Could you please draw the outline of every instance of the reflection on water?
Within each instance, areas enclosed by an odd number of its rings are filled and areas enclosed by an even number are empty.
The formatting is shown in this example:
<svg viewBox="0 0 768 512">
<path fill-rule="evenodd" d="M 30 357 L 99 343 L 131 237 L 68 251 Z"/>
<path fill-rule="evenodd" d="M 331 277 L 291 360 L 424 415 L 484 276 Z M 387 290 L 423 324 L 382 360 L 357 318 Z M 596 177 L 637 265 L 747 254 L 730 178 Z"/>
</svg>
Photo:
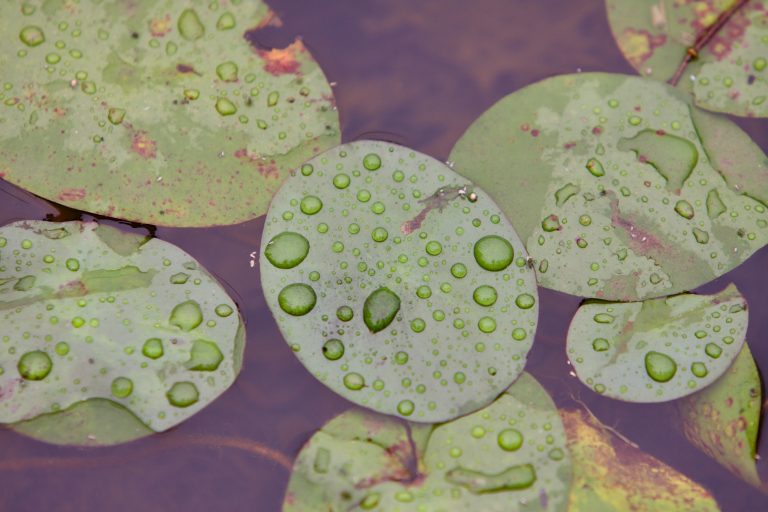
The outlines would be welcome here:
<svg viewBox="0 0 768 512">
<path fill-rule="evenodd" d="M 259 219 L 238 226 L 193 230 L 158 228 L 155 234 L 193 254 L 222 281 L 243 309 L 249 333 L 243 373 L 229 392 L 195 417 L 170 432 L 121 447 L 93 450 L 51 447 L 0 429 L 0 510 L 207 510 L 212 509 L 278 511 L 288 476 L 285 463 L 294 457 L 305 440 L 326 421 L 350 406 L 317 382 L 300 364 L 282 340 L 262 298 L 257 268 L 250 268 L 250 253 L 258 248 L 264 220 Z M 256 38 L 263 45 L 285 45 L 298 33 L 337 86 L 336 93 L 346 141 L 367 136 L 401 143 L 444 160 L 456 140 L 478 115 L 507 93 L 547 76 L 584 70 L 633 73 L 613 44 L 605 17 L 603 0 L 525 2 L 506 0 L 384 0 L 319 2 L 308 0 L 271 0 L 286 25 Z M 560 405 L 574 405 L 573 397 L 585 402 L 604 423 L 615 427 L 646 450 L 711 489 L 724 511 L 768 510 L 768 498 L 740 481 L 692 447 L 670 425 L 671 406 L 626 404 L 597 396 L 570 376 L 564 349 L 567 326 L 581 299 L 541 290 L 542 320 L 527 368 L 548 388 Z M 764 249 L 735 271 L 702 289 L 709 293 L 735 281 L 752 308 L 748 338 L 759 367 L 768 369 L 768 299 L 764 291 L 768 283 L 768 252 Z M 0 224 L 22 219 L 73 220 L 81 213 L 51 205 L 3 182 L 0 186 Z M 768 151 L 768 121 L 742 120 L 738 123 Z"/>
</svg>

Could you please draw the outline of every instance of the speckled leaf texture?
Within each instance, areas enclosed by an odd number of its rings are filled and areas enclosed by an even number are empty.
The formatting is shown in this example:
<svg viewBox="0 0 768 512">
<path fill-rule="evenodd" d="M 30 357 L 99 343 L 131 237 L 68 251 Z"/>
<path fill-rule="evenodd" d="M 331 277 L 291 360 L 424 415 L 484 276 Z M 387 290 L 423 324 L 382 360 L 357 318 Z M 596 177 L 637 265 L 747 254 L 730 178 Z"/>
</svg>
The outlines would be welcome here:
<svg viewBox="0 0 768 512">
<path fill-rule="evenodd" d="M 583 411 L 560 410 L 567 436 L 572 458 L 574 475 L 569 498 L 568 512 L 611 512 L 631 510 L 635 512 L 712 512 L 720 510 L 710 492 L 674 469 L 614 435 L 595 418 Z"/>
<path fill-rule="evenodd" d="M 620 49 L 632 66 L 642 75 L 662 81 L 670 81 L 689 49 L 701 34 L 718 25 L 718 16 L 734 7 L 738 8 L 687 66 L 679 82 L 681 88 L 692 93 L 696 104 L 704 109 L 750 117 L 768 117 L 768 0 L 750 0 L 742 4 L 739 0 L 606 0 L 608 16 L 612 31 Z"/>
<path fill-rule="evenodd" d="M 761 414 L 761 383 L 759 373 L 748 346 L 744 345 L 741 352 L 732 366 L 718 381 L 706 389 L 682 400 L 678 404 L 680 426 L 686 437 L 697 447 L 744 481 L 766 490 L 766 486 L 762 483 L 755 464 L 755 459 Z"/>
<path fill-rule="evenodd" d="M 194 226 L 233 224 L 265 214 L 269 201 L 291 168 L 339 142 L 339 124 L 330 85 L 300 39 L 283 49 L 262 49 L 250 44 L 245 35 L 280 22 L 261 0 L 196 2 L 191 0 L 175 1 L 70 0 L 32 1 L 0 0 L 0 31 L 5 37 L 0 56 L 0 177 L 47 199 L 84 211 L 153 225 Z"/>
<path fill-rule="evenodd" d="M 402 423 L 390 417 L 361 411 L 348 411 L 333 419 L 309 440 L 296 459 L 283 506 L 283 512 L 315 512 L 358 510 L 398 512 L 427 510 L 437 512 L 472 510 L 488 512 L 566 512 L 572 470 L 563 425 L 552 401 L 543 388 L 525 372 L 510 388 L 493 403 L 480 411 L 447 423 L 430 426 Z"/>
<path fill-rule="evenodd" d="M 732 284 L 719 294 L 709 295 L 684 294 L 641 302 L 619 303 L 592 301 L 581 306 L 573 318 L 567 337 L 567 353 L 580 381 L 597 392 L 613 398 L 633 402 L 663 402 L 689 395 L 711 384 L 728 369 L 744 345 L 748 322 L 747 302 Z"/>
<path fill-rule="evenodd" d="M 536 281 L 521 240 L 489 195 L 437 160 L 404 147 L 377 141 L 361 141 L 337 147 L 311 160 L 288 179 L 271 204 L 262 239 L 260 266 L 262 286 L 269 306 L 287 343 L 312 374 L 333 390 L 359 405 L 419 422 L 444 421 L 477 410 L 494 400 L 522 371 L 535 334 L 538 310 Z"/>
<path fill-rule="evenodd" d="M 191 257 L 171 244 L 95 223 L 22 221 L 0 228 L 0 422 L 40 440 L 59 444 L 106 445 L 124 442 L 173 427 L 203 408 L 227 389 L 240 371 L 245 338 L 243 323 L 236 306 L 219 284 Z"/>
<path fill-rule="evenodd" d="M 548 78 L 505 97 L 474 122 L 450 153 L 456 170 L 490 192 L 522 237 L 536 265 L 540 285 L 579 296 L 623 301 L 648 299 L 694 289 L 735 267 L 768 242 L 768 159 L 750 138 L 729 120 L 693 107 L 687 94 L 654 80 L 615 74 L 587 73 Z"/>
</svg>

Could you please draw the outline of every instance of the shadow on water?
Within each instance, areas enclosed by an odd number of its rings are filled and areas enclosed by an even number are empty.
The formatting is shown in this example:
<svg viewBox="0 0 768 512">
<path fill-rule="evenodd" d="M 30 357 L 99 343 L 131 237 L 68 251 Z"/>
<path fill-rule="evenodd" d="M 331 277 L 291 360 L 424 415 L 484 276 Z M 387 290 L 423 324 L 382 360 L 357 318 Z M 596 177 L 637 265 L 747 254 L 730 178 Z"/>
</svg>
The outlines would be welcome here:
<svg viewBox="0 0 768 512">
<path fill-rule="evenodd" d="M 166 510 L 278 511 L 289 474 L 284 465 L 324 422 L 351 406 L 320 384 L 302 367 L 282 338 L 266 307 L 260 288 L 258 268 L 251 267 L 251 253 L 258 250 L 264 222 L 262 218 L 235 226 L 200 229 L 153 228 L 110 220 L 103 221 L 123 229 L 144 231 L 182 247 L 219 278 L 240 305 L 249 333 L 243 372 L 230 390 L 207 408 L 172 431 L 120 447 L 99 449 L 78 449 L 45 445 L 0 429 L 0 510 L 142 510 L 148 512 Z M 270 27 L 249 36 L 258 48 L 285 47 L 298 35 L 322 65 L 330 81 L 337 81 L 336 96 L 346 141 L 370 137 L 401 143 L 445 161 L 454 143 L 475 118 L 503 96 L 530 83 L 555 74 L 589 71 L 633 72 L 615 47 L 605 17 L 603 0 L 515 2 L 508 0 L 423 0 L 386 0 L 317 2 L 306 0 L 272 0 L 271 4 L 285 24 L 282 28 Z M 565 332 L 581 299 L 541 289 L 541 322 L 527 368 L 546 386 L 559 404 L 573 406 L 581 400 L 605 423 L 616 428 L 642 448 L 711 489 L 725 512 L 768 510 L 768 498 L 736 478 L 689 445 L 671 424 L 671 406 L 628 404 L 598 396 L 574 379 L 564 351 Z M 89 220 L 95 217 L 45 201 L 0 181 L 0 224 L 22 219 Z M 767 278 L 768 254 L 765 248 L 736 270 L 703 288 L 715 292 L 730 282 L 736 283 L 754 311 L 768 311 Z M 759 367 L 768 368 L 768 314 L 751 315 L 748 338 Z M 768 151 L 768 126 L 764 120 L 738 120 L 740 125 Z"/>
</svg>

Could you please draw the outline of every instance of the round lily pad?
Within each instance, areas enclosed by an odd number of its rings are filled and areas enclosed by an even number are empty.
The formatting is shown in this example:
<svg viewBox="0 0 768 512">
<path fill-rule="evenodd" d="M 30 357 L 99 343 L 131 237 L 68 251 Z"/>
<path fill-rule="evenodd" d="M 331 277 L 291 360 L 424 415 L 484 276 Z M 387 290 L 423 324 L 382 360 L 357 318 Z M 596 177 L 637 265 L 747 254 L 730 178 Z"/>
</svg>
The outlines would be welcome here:
<svg viewBox="0 0 768 512">
<path fill-rule="evenodd" d="M 594 417 L 581 410 L 560 410 L 568 439 L 568 446 L 572 455 L 574 476 L 569 499 L 568 512 L 609 512 L 629 510 L 651 512 L 688 510 L 716 512 L 720 510 L 716 501 L 709 491 L 673 468 L 613 434 Z"/>
<path fill-rule="evenodd" d="M 228 388 L 240 370 L 245 339 L 242 320 L 236 306 L 219 284 L 191 257 L 171 244 L 95 223 L 22 221 L 0 229 L 0 421 L 32 437 L 59 444 L 106 445 L 127 441 L 173 427 L 203 408 Z"/>
<path fill-rule="evenodd" d="M 432 427 L 404 424 L 386 416 L 355 410 L 344 413 L 331 421 L 310 439 L 298 455 L 284 501 L 283 511 L 372 510 L 392 512 L 417 510 L 548 511 L 566 511 L 571 475 L 571 463 L 562 423 L 552 401 L 542 387 L 528 374 L 523 374 L 508 391 L 484 409 L 453 421 Z"/>
<path fill-rule="evenodd" d="M 457 170 L 491 192 L 523 238 L 537 268 L 540 285 L 580 296 L 623 301 L 647 299 L 690 290 L 732 269 L 768 242 L 768 157 L 732 122 L 693 107 L 688 96 L 675 88 L 647 79 L 611 74 L 585 73 L 550 78 L 507 96 L 480 117 L 458 141 L 450 156 Z"/>
<path fill-rule="evenodd" d="M 689 395 L 709 385 L 725 372 L 740 352 L 745 340 L 748 321 L 747 304 L 734 285 L 730 285 L 720 293 L 713 295 L 680 294 L 676 296 L 631 303 L 587 302 L 579 308 L 572 321 L 567 338 L 567 353 L 579 379 L 600 394 L 631 402 L 663 402 Z"/>
<path fill-rule="evenodd" d="M 306 163 L 290 177 L 271 203 L 263 234 L 260 264 L 262 285 L 269 306 L 288 344 L 311 373 L 333 390 L 356 403 L 382 412 L 425 422 L 443 421 L 486 406 L 521 373 L 534 336 L 538 310 L 535 278 L 522 243 L 500 210 L 485 192 L 474 187 L 442 163 L 412 150 L 383 142 L 363 141 L 340 146 Z"/>
<path fill-rule="evenodd" d="M 339 142 L 339 126 L 330 85 L 300 39 L 283 49 L 255 49 L 245 37 L 249 32 L 275 23 L 275 16 L 261 0 L 197 2 L 172 0 L 131 2 L 108 0 L 100 2 L 0 2 L 0 32 L 7 36 L 0 52 L 3 74 L 0 87 L 0 177 L 39 195 L 72 208 L 154 225 L 197 226 L 238 223 L 264 214 L 271 198 L 290 169 Z"/>
<path fill-rule="evenodd" d="M 752 117 L 768 117 L 768 0 L 690 1 L 684 2 L 620 0 L 606 0 L 609 23 L 621 51 L 633 67 L 643 75 L 662 81 L 679 78 L 679 87 L 692 92 L 697 105 L 710 110 Z M 696 57 L 690 60 L 681 74 L 678 70 L 689 52 L 690 47 Z M 711 36 L 703 46 L 697 43 L 710 31 Z"/>
</svg>

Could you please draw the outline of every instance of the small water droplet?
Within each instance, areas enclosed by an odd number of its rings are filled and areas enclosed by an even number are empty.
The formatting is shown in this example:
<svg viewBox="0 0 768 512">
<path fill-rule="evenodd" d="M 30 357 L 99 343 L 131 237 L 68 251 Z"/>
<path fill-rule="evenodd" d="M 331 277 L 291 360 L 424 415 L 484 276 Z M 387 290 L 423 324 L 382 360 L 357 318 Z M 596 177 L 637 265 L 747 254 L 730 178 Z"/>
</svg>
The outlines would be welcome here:
<svg viewBox="0 0 768 512">
<path fill-rule="evenodd" d="M 701 378 L 705 377 L 708 373 L 708 371 L 705 364 L 701 362 L 694 362 L 691 366 L 691 370 L 693 374 L 697 377 Z"/>
<path fill-rule="evenodd" d="M 358 373 L 352 372 L 346 374 L 343 379 L 344 386 L 349 390 L 356 391 L 362 389 L 365 385 L 365 381 L 363 376 Z"/>
<path fill-rule="evenodd" d="M 330 339 L 324 343 L 322 348 L 322 352 L 325 358 L 329 360 L 334 361 L 339 359 L 343 356 L 345 351 L 345 347 L 342 341 L 338 339 Z"/>
<path fill-rule="evenodd" d="M 178 327 L 184 332 L 188 332 L 194 329 L 202 323 L 203 317 L 202 311 L 199 304 L 193 300 L 189 300 L 175 306 L 172 311 L 169 318 L 169 324 Z"/>
<path fill-rule="evenodd" d="M 593 319 L 596 323 L 609 324 L 613 322 L 615 318 L 613 315 L 606 313 L 599 313 L 595 315 L 594 315 Z"/>
<path fill-rule="evenodd" d="M 238 66 L 233 61 L 228 61 L 220 64 L 216 67 L 216 73 L 220 80 L 227 82 L 236 82 L 238 79 Z"/>
<path fill-rule="evenodd" d="M 349 185 L 351 181 L 349 175 L 342 173 L 336 175 L 333 179 L 334 186 L 338 189 L 346 189 Z"/>
<path fill-rule="evenodd" d="M 111 391 L 112 395 L 118 398 L 125 398 L 132 394 L 133 388 L 133 383 L 131 379 L 124 377 L 118 377 L 113 380 L 111 386 Z"/>
<path fill-rule="evenodd" d="M 235 104 L 227 98 L 222 97 L 218 97 L 215 106 L 216 111 L 223 116 L 228 116 L 233 115 L 237 112 L 237 108 Z"/>
<path fill-rule="evenodd" d="M 497 300 L 498 295 L 497 291 L 494 287 L 487 285 L 481 285 L 474 290 L 473 297 L 474 301 L 479 305 L 486 307 L 492 306 Z"/>
<path fill-rule="evenodd" d="M 372 153 L 366 155 L 363 159 L 363 165 L 367 170 L 372 171 L 378 170 L 381 166 L 381 158 L 376 154 Z"/>
<path fill-rule="evenodd" d="M 205 28 L 198 15 L 194 9 L 188 8 L 183 11 L 178 20 L 178 29 L 183 38 L 189 41 L 193 41 L 199 39 L 205 35 Z"/>
<path fill-rule="evenodd" d="M 594 158 L 589 160 L 586 164 L 586 168 L 593 176 L 597 177 L 601 177 L 605 175 L 605 171 L 603 166 L 601 162 Z"/>
<path fill-rule="evenodd" d="M 529 294 L 525 293 L 519 295 L 515 300 L 515 304 L 521 309 L 529 309 L 533 307 L 535 303 L 535 298 Z"/>
<path fill-rule="evenodd" d="M 541 223 L 542 229 L 546 232 L 553 232 L 558 230 L 562 227 L 559 221 L 559 217 L 553 214 L 544 218 Z"/>
<path fill-rule="evenodd" d="M 414 411 L 415 407 L 414 403 L 410 400 L 403 400 L 398 403 L 397 407 L 397 411 L 403 416 L 409 417 Z"/>
<path fill-rule="evenodd" d="M 684 200 L 678 200 L 675 206 L 674 210 L 681 216 L 687 219 L 692 219 L 694 216 L 694 210 L 692 205 L 688 202 Z"/>
<path fill-rule="evenodd" d="M 378 332 L 386 328 L 394 319 L 400 308 L 400 298 L 385 286 L 374 291 L 366 298 L 363 309 L 363 314 L 364 322 L 371 332 Z"/>
<path fill-rule="evenodd" d="M 114 125 L 118 125 L 122 123 L 126 114 L 126 110 L 121 108 L 110 108 L 108 112 L 108 119 L 110 123 Z"/>
<path fill-rule="evenodd" d="M 715 343 L 708 343 L 705 347 L 705 352 L 710 358 L 716 359 L 720 357 L 722 353 L 722 348 Z"/>
<path fill-rule="evenodd" d="M 371 235 L 372 239 L 376 242 L 382 242 L 386 241 L 388 237 L 388 233 L 386 229 L 382 227 L 378 227 L 373 230 Z"/>
<path fill-rule="evenodd" d="M 515 429 L 510 428 L 500 431 L 497 437 L 498 446 L 505 451 L 516 451 L 522 446 L 524 439 L 522 433 Z"/>
<path fill-rule="evenodd" d="M 24 44 L 30 47 L 34 47 L 40 45 L 45 41 L 45 37 L 42 29 L 36 26 L 27 26 L 20 31 L 19 38 Z"/>
<path fill-rule="evenodd" d="M 162 341 L 158 338 L 150 338 L 145 341 L 142 348 L 142 354 L 147 357 L 151 359 L 157 359 L 163 356 L 164 352 Z"/>
<path fill-rule="evenodd" d="M 274 266 L 281 269 L 288 269 L 293 268 L 302 263 L 307 256 L 310 248 L 310 244 L 306 238 L 300 234 L 293 232 L 285 231 L 273 237 L 267 245 L 265 251 L 265 256 L 270 262 Z"/>
<path fill-rule="evenodd" d="M 592 345 L 594 351 L 599 352 L 607 351 L 610 347 L 610 344 L 608 340 L 604 338 L 597 338 L 593 340 Z"/>
<path fill-rule="evenodd" d="M 224 357 L 217 344 L 211 341 L 199 339 L 194 341 L 190 354 L 190 359 L 185 363 L 186 368 L 192 371 L 214 371 L 218 368 Z"/>
</svg>

